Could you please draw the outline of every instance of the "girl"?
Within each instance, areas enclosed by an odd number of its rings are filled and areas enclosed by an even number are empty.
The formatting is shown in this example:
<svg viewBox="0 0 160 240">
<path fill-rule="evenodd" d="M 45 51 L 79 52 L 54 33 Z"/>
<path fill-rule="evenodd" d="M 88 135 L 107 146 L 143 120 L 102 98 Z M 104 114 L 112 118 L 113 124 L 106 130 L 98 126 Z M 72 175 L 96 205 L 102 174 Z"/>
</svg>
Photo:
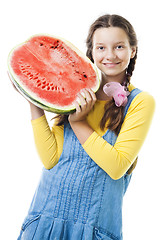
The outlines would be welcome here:
<svg viewBox="0 0 160 240">
<path fill-rule="evenodd" d="M 29 210 L 28 215 L 23 223 L 20 235 L 18 239 L 29 240 L 46 240 L 51 239 L 78 240 L 82 239 L 89 240 L 96 239 L 111 240 L 122 240 L 122 206 L 123 198 L 131 178 L 133 168 L 135 166 L 138 153 L 144 141 L 149 128 L 154 110 L 154 99 L 147 93 L 136 88 L 129 82 L 134 69 L 137 56 L 137 41 L 135 31 L 129 22 L 121 16 L 115 15 L 105 15 L 100 17 L 94 22 L 90 28 L 87 40 L 87 55 L 97 66 L 101 71 L 101 84 L 99 89 L 96 94 L 90 89 L 85 89 L 78 95 L 80 103 L 75 102 L 76 112 L 67 116 L 58 116 L 51 131 L 49 127 L 43 110 L 31 104 L 32 123 L 36 146 L 41 159 L 44 165 L 42 176 Z"/>
</svg>

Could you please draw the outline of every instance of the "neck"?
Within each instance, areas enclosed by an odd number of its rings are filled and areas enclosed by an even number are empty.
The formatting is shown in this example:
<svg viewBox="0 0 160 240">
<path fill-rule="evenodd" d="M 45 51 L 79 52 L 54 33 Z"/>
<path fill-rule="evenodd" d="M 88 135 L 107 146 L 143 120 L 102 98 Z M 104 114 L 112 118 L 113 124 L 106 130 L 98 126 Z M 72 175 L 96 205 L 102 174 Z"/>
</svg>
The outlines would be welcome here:
<svg viewBox="0 0 160 240">
<path fill-rule="evenodd" d="M 96 94 L 97 99 L 100 100 L 109 100 L 110 98 L 105 94 L 103 90 L 103 86 L 107 83 L 112 82 L 118 82 L 122 84 L 125 78 L 125 72 L 122 73 L 116 76 L 106 76 L 106 75 L 102 73 L 101 78 L 101 82 L 100 87 Z"/>
<path fill-rule="evenodd" d="M 102 86 L 103 85 L 110 82 L 118 82 L 122 84 L 125 78 L 126 73 L 124 72 L 122 72 L 122 73 L 115 76 L 108 76 L 102 73 L 101 77 L 102 79 L 101 84 L 102 82 Z"/>
</svg>

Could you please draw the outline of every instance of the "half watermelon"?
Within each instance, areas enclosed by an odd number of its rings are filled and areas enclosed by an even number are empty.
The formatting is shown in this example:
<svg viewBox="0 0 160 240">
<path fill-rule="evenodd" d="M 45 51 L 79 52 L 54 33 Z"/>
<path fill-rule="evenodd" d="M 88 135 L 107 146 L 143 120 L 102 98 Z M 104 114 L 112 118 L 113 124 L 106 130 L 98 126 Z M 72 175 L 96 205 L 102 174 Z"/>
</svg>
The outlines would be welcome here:
<svg viewBox="0 0 160 240">
<path fill-rule="evenodd" d="M 52 112 L 64 114 L 71 112 L 75 110 L 74 101 L 77 97 L 77 93 L 86 88 L 90 88 L 95 92 L 99 89 L 100 82 L 97 70 L 94 64 L 81 52 L 71 43 L 63 39 L 48 35 L 35 35 L 23 43 L 13 49 L 10 53 L 8 59 L 8 66 L 12 81 L 20 92 L 30 101 L 42 109 Z"/>
</svg>

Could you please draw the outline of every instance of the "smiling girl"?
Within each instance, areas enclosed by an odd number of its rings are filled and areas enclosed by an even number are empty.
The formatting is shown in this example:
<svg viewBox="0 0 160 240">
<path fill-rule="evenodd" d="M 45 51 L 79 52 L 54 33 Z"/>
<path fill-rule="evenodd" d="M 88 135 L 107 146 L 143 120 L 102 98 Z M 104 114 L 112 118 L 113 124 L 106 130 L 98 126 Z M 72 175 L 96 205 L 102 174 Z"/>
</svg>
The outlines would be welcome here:
<svg viewBox="0 0 160 240">
<path fill-rule="evenodd" d="M 137 40 L 135 32 L 132 26 L 127 20 L 120 16 L 116 15 L 105 15 L 100 17 L 94 22 L 90 28 L 87 40 L 87 55 L 97 66 L 101 72 L 101 84 L 99 90 L 95 93 L 90 89 L 85 89 L 78 94 L 79 102 L 75 102 L 76 112 L 67 116 L 58 116 L 52 129 L 50 130 L 43 110 L 31 104 L 32 123 L 36 146 L 41 159 L 44 165 L 42 176 L 20 234 L 19 239 L 28 240 L 34 239 L 41 240 L 53 239 L 62 240 L 94 240 L 123 240 L 122 227 L 122 209 L 123 197 L 126 191 L 132 175 L 132 172 L 136 164 L 138 154 L 143 144 L 151 122 L 155 105 L 153 97 L 147 93 L 135 88 L 130 82 L 137 56 Z"/>
</svg>

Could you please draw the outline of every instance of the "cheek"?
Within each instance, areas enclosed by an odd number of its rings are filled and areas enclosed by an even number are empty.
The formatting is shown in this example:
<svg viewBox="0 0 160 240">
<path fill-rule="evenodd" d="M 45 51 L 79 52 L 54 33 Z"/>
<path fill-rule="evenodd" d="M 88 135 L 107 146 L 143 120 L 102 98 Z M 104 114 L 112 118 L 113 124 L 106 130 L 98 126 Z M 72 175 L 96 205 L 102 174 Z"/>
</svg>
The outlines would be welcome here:
<svg viewBox="0 0 160 240">
<path fill-rule="evenodd" d="M 129 64 L 131 56 L 131 55 L 130 51 L 126 51 L 119 53 L 119 56 L 118 57 L 123 60 L 126 64 Z"/>
<path fill-rule="evenodd" d="M 102 54 L 95 51 L 93 51 L 92 54 L 95 64 L 96 63 L 100 62 L 103 58 Z"/>
</svg>

